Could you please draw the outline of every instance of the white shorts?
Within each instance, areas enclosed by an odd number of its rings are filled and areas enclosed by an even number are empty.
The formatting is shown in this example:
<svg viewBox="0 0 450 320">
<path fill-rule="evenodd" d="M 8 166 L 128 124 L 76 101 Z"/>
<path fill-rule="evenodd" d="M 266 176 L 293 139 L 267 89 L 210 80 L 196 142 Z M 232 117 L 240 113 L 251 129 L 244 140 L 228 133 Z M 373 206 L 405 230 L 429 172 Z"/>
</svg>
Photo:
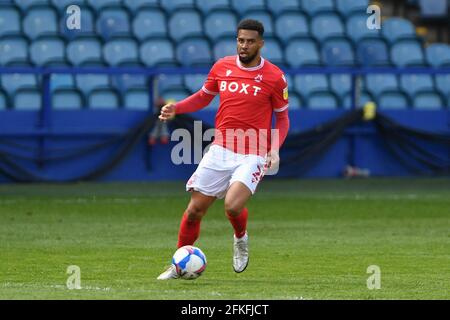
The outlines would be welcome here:
<svg viewBox="0 0 450 320">
<path fill-rule="evenodd" d="M 235 153 L 221 146 L 213 144 L 204 156 L 198 166 L 196 170 L 186 184 L 186 191 L 198 191 L 205 195 L 216 197 L 220 199 L 224 198 L 228 189 L 233 182 L 237 181 L 241 182 L 248 187 L 250 191 L 254 194 L 258 184 L 264 176 L 266 166 L 266 162 L 265 158 L 257 155 L 245 155 Z"/>
</svg>

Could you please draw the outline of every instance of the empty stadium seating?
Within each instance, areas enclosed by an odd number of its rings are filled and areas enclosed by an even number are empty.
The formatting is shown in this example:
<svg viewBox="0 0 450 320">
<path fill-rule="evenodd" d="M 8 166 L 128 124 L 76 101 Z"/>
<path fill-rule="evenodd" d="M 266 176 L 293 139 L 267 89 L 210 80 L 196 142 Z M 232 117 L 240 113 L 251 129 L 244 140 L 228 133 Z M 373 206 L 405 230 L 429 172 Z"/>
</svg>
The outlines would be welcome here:
<svg viewBox="0 0 450 320">
<path fill-rule="evenodd" d="M 0 2 L 0 66 L 113 66 L 142 66 L 149 67 L 182 66 L 187 67 L 210 66 L 221 57 L 236 54 L 236 24 L 243 18 L 261 19 L 265 27 L 265 45 L 262 51 L 264 57 L 283 68 L 292 68 L 318 66 L 392 66 L 396 67 L 427 66 L 438 68 L 450 66 L 450 44 L 424 44 L 411 22 L 398 16 L 384 20 L 382 30 L 366 28 L 368 0 L 100 0 L 12 0 Z M 148 109 L 149 84 L 145 76 L 125 75 L 87 74 L 71 75 L 53 75 L 51 79 L 52 103 L 55 109 L 80 109 L 90 105 L 94 108 L 107 108 L 105 101 L 112 104 L 108 108 Z M 402 75 L 375 74 L 364 76 L 360 102 L 374 100 L 385 108 L 403 108 L 410 107 L 430 110 L 450 106 L 450 75 Z M 347 108 L 351 105 L 351 76 L 346 74 L 312 75 L 289 75 L 291 106 L 316 109 Z M 1 74 L 0 79 L 0 110 L 15 108 L 23 110 L 38 110 L 43 102 L 30 103 L 34 99 L 40 98 L 41 81 L 38 76 L 29 74 Z M 183 75 L 175 78 L 177 85 L 164 87 L 168 83 L 160 82 L 162 96 L 179 99 L 200 89 L 206 75 Z M 72 29 L 67 26 L 68 5 L 78 5 L 81 10 L 81 29 Z M 436 10 L 439 1 L 420 1 L 419 5 L 427 6 L 426 10 Z"/>
</svg>

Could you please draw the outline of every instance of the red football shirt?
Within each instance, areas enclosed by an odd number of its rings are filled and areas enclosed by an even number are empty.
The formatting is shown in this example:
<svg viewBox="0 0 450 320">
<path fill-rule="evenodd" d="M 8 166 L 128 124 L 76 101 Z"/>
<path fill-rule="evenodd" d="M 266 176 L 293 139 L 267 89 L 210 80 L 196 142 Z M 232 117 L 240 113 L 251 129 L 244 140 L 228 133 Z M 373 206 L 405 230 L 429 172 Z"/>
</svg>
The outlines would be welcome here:
<svg viewBox="0 0 450 320">
<path fill-rule="evenodd" d="M 261 57 L 261 62 L 257 67 L 247 68 L 242 65 L 237 55 L 225 57 L 217 61 L 211 69 L 202 89 L 206 93 L 214 95 L 220 94 L 220 105 L 215 120 L 216 133 L 214 143 L 221 145 L 238 153 L 249 154 L 258 154 L 263 156 L 270 150 L 272 119 L 273 112 L 282 112 L 288 108 L 288 85 L 284 74 L 278 67 Z"/>
</svg>

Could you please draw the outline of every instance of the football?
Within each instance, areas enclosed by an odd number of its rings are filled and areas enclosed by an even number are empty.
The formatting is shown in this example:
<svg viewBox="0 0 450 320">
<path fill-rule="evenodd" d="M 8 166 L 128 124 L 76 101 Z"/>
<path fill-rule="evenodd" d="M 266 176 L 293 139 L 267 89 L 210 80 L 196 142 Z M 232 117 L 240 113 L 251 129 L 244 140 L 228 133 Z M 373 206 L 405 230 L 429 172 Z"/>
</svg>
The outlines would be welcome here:
<svg viewBox="0 0 450 320">
<path fill-rule="evenodd" d="M 172 262 L 175 266 L 178 274 L 182 279 L 191 280 L 198 278 L 204 271 L 206 267 L 207 263 L 206 257 L 202 250 L 196 247 L 192 246 L 183 246 L 178 249 L 173 255 Z"/>
</svg>

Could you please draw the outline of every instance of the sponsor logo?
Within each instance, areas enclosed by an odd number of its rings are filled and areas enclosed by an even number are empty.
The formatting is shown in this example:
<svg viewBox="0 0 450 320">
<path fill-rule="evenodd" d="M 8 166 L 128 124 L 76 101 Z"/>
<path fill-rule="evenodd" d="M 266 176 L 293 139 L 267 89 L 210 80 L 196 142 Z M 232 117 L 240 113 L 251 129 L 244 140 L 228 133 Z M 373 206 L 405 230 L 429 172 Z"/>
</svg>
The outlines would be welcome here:
<svg viewBox="0 0 450 320">
<path fill-rule="evenodd" d="M 256 86 L 252 86 L 249 84 L 234 82 L 221 81 L 220 84 L 220 90 L 221 92 L 228 91 L 232 93 L 236 93 L 235 92 L 248 95 L 248 94 L 252 94 L 257 97 L 258 92 L 263 88 Z"/>
</svg>

